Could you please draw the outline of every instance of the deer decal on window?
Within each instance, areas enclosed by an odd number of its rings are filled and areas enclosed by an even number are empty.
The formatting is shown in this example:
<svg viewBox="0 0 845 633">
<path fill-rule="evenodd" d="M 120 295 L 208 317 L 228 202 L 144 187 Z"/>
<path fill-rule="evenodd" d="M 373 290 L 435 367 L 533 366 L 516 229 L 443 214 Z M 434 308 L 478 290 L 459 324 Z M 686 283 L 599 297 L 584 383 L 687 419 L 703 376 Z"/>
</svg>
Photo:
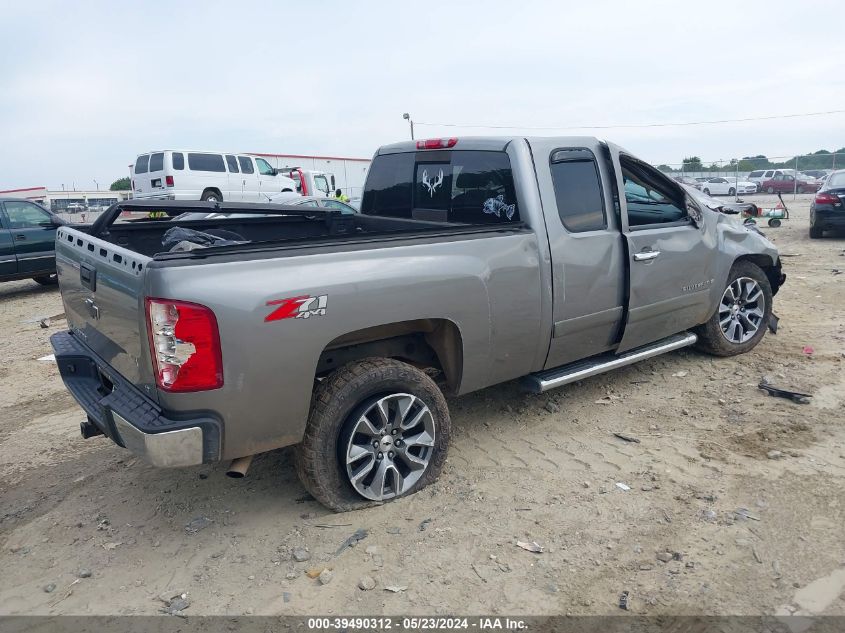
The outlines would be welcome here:
<svg viewBox="0 0 845 633">
<path fill-rule="evenodd" d="M 422 174 L 422 185 L 426 187 L 432 199 L 436 190 L 442 185 L 444 178 L 444 174 L 442 169 L 440 169 L 439 172 L 434 181 L 430 181 L 428 175 L 427 170 L 424 170 Z"/>
</svg>

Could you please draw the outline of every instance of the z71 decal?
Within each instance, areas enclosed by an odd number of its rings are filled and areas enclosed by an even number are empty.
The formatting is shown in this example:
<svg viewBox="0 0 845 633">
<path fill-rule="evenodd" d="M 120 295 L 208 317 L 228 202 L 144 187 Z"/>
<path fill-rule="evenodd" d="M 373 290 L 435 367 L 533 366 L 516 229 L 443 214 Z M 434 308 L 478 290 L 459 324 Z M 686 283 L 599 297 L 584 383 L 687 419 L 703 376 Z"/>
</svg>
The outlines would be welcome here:
<svg viewBox="0 0 845 633">
<path fill-rule="evenodd" d="M 279 306 L 265 317 L 264 321 L 268 322 L 294 318 L 306 319 L 315 316 L 324 316 L 326 313 L 327 299 L 327 295 L 322 295 L 318 296 L 304 296 L 267 301 L 266 306 Z"/>
</svg>

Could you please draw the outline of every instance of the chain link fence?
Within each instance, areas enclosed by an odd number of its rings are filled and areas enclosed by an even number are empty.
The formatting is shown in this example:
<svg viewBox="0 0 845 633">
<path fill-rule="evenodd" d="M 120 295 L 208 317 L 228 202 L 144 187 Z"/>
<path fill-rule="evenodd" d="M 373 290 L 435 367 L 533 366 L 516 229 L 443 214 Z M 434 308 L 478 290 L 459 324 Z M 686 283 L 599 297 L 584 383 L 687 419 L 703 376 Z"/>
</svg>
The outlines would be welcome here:
<svg viewBox="0 0 845 633">
<path fill-rule="evenodd" d="M 738 182 L 753 177 L 757 183 L 760 191 L 764 190 L 763 184 L 768 179 L 774 179 L 780 174 L 792 177 L 791 188 L 787 193 L 793 193 L 793 198 L 798 194 L 802 181 L 812 186 L 806 187 L 809 192 L 818 187 L 827 176 L 838 169 L 845 169 L 845 150 L 835 152 L 824 152 L 795 156 L 761 156 L 703 161 L 695 157 L 687 158 L 681 163 L 659 165 L 659 169 L 672 176 L 681 176 L 694 179 L 709 178 L 725 178 L 734 179 Z"/>
</svg>

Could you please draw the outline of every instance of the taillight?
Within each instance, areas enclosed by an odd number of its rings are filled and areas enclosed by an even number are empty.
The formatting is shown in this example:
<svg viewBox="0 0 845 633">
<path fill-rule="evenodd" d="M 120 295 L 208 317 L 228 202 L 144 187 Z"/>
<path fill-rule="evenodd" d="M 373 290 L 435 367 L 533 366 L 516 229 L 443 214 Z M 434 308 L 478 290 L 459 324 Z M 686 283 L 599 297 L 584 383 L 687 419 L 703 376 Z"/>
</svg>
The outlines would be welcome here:
<svg viewBox="0 0 845 633">
<path fill-rule="evenodd" d="M 160 389 L 170 392 L 186 392 L 216 389 L 223 385 L 222 357 L 217 322 L 214 314 L 207 306 L 186 302 L 148 298 L 146 304 L 149 340 L 156 382 Z"/>
<path fill-rule="evenodd" d="M 815 204 L 831 204 L 835 205 L 840 203 L 839 197 L 829 193 L 824 192 L 818 193 L 815 197 Z"/>
<path fill-rule="evenodd" d="M 440 139 L 429 139 L 417 141 L 416 145 L 417 149 L 441 149 L 454 147 L 459 139 L 455 138 L 442 138 Z"/>
<path fill-rule="evenodd" d="M 169 187 L 174 187 L 174 177 L 171 175 L 167 175 L 165 178 L 166 186 Z"/>
</svg>

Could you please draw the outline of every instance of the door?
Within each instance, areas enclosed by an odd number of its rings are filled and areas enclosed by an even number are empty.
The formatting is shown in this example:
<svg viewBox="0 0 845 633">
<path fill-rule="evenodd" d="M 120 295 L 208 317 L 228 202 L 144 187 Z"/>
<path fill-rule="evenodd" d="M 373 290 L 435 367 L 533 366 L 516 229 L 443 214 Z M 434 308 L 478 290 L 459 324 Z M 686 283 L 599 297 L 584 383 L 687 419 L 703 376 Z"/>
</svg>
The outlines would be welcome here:
<svg viewBox="0 0 845 633">
<path fill-rule="evenodd" d="M 17 272 L 17 262 L 15 254 L 14 240 L 11 233 L 8 228 L 8 224 L 3 213 L 0 213 L 0 278 L 15 275 Z"/>
<path fill-rule="evenodd" d="M 5 218 L 14 244 L 19 274 L 37 274 L 55 271 L 55 237 L 56 227 L 52 222 L 52 217 L 47 211 L 35 204 L 25 201 L 8 201 L 4 202 Z"/>
<path fill-rule="evenodd" d="M 258 187 L 258 180 L 252 157 L 246 156 L 237 156 L 240 172 L 240 176 L 241 200 L 245 202 L 254 202 L 258 201 L 259 192 Z"/>
<path fill-rule="evenodd" d="M 135 197 L 146 197 L 150 195 L 150 188 L 149 167 L 149 155 L 145 154 L 137 157 L 133 171 L 134 193 Z"/>
<path fill-rule="evenodd" d="M 236 156 L 232 155 L 226 155 L 225 157 L 228 174 L 228 189 L 224 196 L 227 201 L 234 201 L 238 202 L 243 201 L 243 192 L 245 184 L 241 176 L 239 164 Z"/>
<path fill-rule="evenodd" d="M 329 183 L 325 174 L 321 173 L 313 173 L 313 181 L 314 195 L 320 196 L 321 195 L 328 197 L 334 195 L 334 192 L 329 190 Z"/>
<path fill-rule="evenodd" d="M 612 173 L 605 158 L 606 147 L 597 142 L 580 139 L 573 145 L 562 144 L 560 139 L 530 139 L 546 224 L 552 263 L 553 331 L 545 367 L 555 367 L 613 349 L 618 341 L 624 314 L 625 268 L 625 248 L 617 216 L 614 212 Z"/>
<path fill-rule="evenodd" d="M 622 217 L 622 230 L 628 246 L 628 308 L 623 338 L 617 351 L 622 352 L 685 330 L 705 321 L 709 314 L 711 285 L 715 282 L 716 240 L 706 238 L 703 230 L 689 217 L 688 205 L 697 208 L 694 202 L 688 200 L 683 189 L 653 167 L 629 155 L 613 152 L 618 188 L 625 193 L 621 197 Z"/>
<path fill-rule="evenodd" d="M 258 177 L 258 199 L 263 202 L 267 202 L 271 196 L 281 191 L 276 171 L 267 161 L 262 158 L 256 157 L 255 159 Z"/>
<path fill-rule="evenodd" d="M 166 195 L 165 187 L 166 183 L 166 178 L 164 162 L 164 152 L 157 152 L 149 155 L 148 171 L 147 175 L 150 191 L 157 197 L 161 197 Z"/>
</svg>

